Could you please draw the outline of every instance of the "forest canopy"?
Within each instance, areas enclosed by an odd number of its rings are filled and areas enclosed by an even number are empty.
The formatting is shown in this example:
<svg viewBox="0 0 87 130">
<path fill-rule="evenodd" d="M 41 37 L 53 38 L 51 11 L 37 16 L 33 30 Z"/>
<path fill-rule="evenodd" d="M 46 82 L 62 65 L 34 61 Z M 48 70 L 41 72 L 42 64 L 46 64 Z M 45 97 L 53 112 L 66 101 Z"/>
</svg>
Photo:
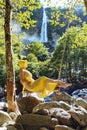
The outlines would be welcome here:
<svg viewBox="0 0 87 130">
<path fill-rule="evenodd" d="M 25 58 L 29 61 L 28 68 L 33 74 L 34 74 L 35 78 L 39 77 L 42 75 L 47 75 L 48 77 L 52 77 L 57 78 L 59 70 L 63 48 L 64 40 L 66 36 L 66 25 L 67 17 L 69 13 L 69 6 L 65 9 L 63 9 L 51 7 L 50 10 L 48 7 L 47 11 L 49 17 L 50 15 L 50 22 L 48 26 L 48 34 L 49 34 L 51 30 L 58 31 L 55 33 L 59 34 L 61 30 L 61 36 L 57 43 L 57 45 L 55 49 L 49 52 L 49 48 L 38 41 L 34 43 L 27 45 L 22 43 L 22 40 L 24 36 L 24 32 L 20 32 L 16 33 L 12 32 L 12 44 L 14 60 L 15 69 L 16 77 L 16 81 L 20 80 L 19 79 L 19 74 L 18 76 L 19 68 L 18 63 L 20 55 L 21 53 L 21 57 Z M 67 80 L 81 80 L 86 78 L 86 74 L 87 72 L 86 68 L 87 64 L 86 56 L 87 44 L 86 46 L 87 34 L 87 29 L 86 31 L 87 26 L 85 22 L 84 24 L 85 18 L 85 9 L 84 11 L 81 18 L 76 16 L 75 12 L 76 10 L 73 10 L 73 11 L 70 18 L 71 18 L 72 23 L 70 23 L 70 27 L 68 31 L 67 43 L 65 53 L 62 71 L 62 76 L 60 77 L 64 77 Z M 20 24 L 23 30 L 24 29 L 30 29 L 39 27 L 38 29 L 40 33 L 40 27 L 38 23 L 41 22 L 39 18 L 41 18 L 41 16 L 35 16 L 35 11 L 38 12 L 41 8 L 42 10 L 42 4 L 41 6 L 40 2 L 34 1 L 22 0 L 16 1 L 18 0 L 12 0 L 11 7 L 12 5 L 12 16 L 11 20 L 15 20 L 15 22 Z M 5 50 L 5 39 L 4 28 L 5 8 L 5 2 L 2 1 L 4 0 L 0 0 L 0 30 L 1 28 L 0 35 L 0 72 L 1 70 L 0 77 L 0 84 L 3 88 L 4 87 L 6 80 L 6 71 Z M 78 7 L 78 2 L 75 6 L 75 9 Z M 11 24 L 11 29 L 12 27 L 12 22 Z M 83 19 L 82 19 L 84 16 L 84 22 Z M 48 36 L 51 37 L 51 35 Z M 38 49 L 39 51 L 36 50 Z"/>
</svg>

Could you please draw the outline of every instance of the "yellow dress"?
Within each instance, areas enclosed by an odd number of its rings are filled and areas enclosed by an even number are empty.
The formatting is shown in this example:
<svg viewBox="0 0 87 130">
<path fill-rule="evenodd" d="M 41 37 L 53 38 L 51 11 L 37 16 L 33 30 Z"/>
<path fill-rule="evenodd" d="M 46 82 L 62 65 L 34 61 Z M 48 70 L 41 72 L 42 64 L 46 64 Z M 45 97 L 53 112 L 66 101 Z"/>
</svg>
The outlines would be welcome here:
<svg viewBox="0 0 87 130">
<path fill-rule="evenodd" d="M 23 85 L 23 90 L 28 90 L 28 91 L 37 93 L 38 97 L 43 98 L 44 98 L 51 94 L 53 91 L 58 85 L 58 80 L 54 80 L 46 77 L 47 76 L 43 76 L 39 78 L 36 80 L 35 81 L 32 77 L 32 74 L 28 71 L 26 69 L 22 69 L 20 72 L 20 80 Z"/>
<path fill-rule="evenodd" d="M 47 97 L 48 96 L 54 91 L 56 87 L 61 86 L 59 87 L 65 88 L 71 85 L 72 84 L 65 83 L 59 80 L 55 80 L 48 78 L 45 76 L 43 76 L 39 78 L 36 80 L 35 81 L 32 77 L 32 74 L 28 71 L 26 70 L 28 62 L 27 60 L 20 60 L 19 63 L 20 69 L 21 67 L 20 74 L 20 81 L 23 86 L 23 90 L 28 90 L 26 91 L 37 93 L 38 97 L 43 98 Z"/>
</svg>

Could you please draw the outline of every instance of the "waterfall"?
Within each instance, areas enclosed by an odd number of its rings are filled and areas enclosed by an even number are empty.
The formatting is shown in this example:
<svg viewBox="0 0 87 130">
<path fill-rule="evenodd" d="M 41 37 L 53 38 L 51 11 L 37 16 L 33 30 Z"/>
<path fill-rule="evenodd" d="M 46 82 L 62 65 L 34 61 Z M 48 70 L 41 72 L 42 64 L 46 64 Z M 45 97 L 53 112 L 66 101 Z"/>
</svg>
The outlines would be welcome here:
<svg viewBox="0 0 87 130">
<path fill-rule="evenodd" d="M 48 41 L 47 34 L 47 17 L 46 12 L 44 7 L 43 9 L 43 16 L 41 29 L 41 42 L 47 42 Z"/>
</svg>

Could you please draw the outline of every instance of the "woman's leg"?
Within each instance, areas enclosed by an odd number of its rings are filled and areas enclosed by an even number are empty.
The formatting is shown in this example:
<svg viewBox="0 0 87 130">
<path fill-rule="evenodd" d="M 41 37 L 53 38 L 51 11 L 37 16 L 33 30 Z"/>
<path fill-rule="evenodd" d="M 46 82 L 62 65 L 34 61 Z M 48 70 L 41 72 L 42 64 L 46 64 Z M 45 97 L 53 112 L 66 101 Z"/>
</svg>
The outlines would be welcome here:
<svg viewBox="0 0 87 130">
<path fill-rule="evenodd" d="M 58 87 L 63 88 L 65 88 L 72 85 L 71 83 L 66 83 L 60 80 L 58 80 Z"/>
</svg>

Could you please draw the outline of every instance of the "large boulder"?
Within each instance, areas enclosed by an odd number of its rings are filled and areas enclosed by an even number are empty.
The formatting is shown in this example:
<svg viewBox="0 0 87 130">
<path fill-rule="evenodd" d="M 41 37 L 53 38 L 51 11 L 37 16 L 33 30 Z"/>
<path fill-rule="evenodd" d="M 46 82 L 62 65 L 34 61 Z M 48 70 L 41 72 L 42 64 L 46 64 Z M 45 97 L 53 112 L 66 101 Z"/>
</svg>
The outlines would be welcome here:
<svg viewBox="0 0 87 130">
<path fill-rule="evenodd" d="M 35 109 L 37 110 L 32 113 L 36 114 L 45 115 L 49 115 L 49 110 L 45 109 Z"/>
<path fill-rule="evenodd" d="M 80 106 L 78 107 L 73 107 L 68 111 L 74 119 L 75 120 L 77 121 L 79 125 L 84 127 L 85 126 L 87 125 L 87 110 Z"/>
<path fill-rule="evenodd" d="M 86 109 L 87 111 L 87 103 L 84 99 L 80 98 L 77 98 L 76 101 L 76 105 L 79 106 L 80 106 Z"/>
<path fill-rule="evenodd" d="M 38 109 L 47 109 L 48 110 L 52 108 L 56 108 L 60 107 L 60 104 L 56 101 L 53 101 L 49 102 L 41 103 L 34 107 L 33 111 L 31 112 L 35 113 Z"/>
<path fill-rule="evenodd" d="M 54 101 L 63 101 L 69 104 L 71 104 L 71 100 L 72 100 L 70 95 L 65 92 L 61 92 L 63 93 L 56 94 L 52 99 Z"/>
<path fill-rule="evenodd" d="M 71 107 L 72 106 L 67 103 L 63 101 L 59 101 L 58 103 L 60 104 L 61 108 L 62 108 L 67 111 L 68 109 L 69 111 Z"/>
<path fill-rule="evenodd" d="M 43 101 L 36 98 L 33 96 L 27 96 L 29 97 L 24 97 L 17 101 L 18 103 L 19 109 L 21 113 L 25 112 L 25 111 L 29 113 L 31 113 L 34 107 Z"/>
<path fill-rule="evenodd" d="M 33 114 L 22 114 L 24 115 L 19 115 L 16 120 L 16 123 L 18 123 L 28 127 L 29 129 L 30 130 L 32 128 L 33 129 L 34 127 L 34 130 L 36 130 L 35 127 L 39 129 L 43 126 L 48 128 L 53 129 L 56 127 L 54 126 L 58 124 L 58 120 L 55 118 L 51 118 L 51 116 L 47 115 L 43 116 L 45 115 Z"/>
<path fill-rule="evenodd" d="M 59 124 L 71 126 L 73 123 L 71 116 L 68 112 L 61 108 L 52 108 L 49 110 L 51 115 L 56 118 L 58 119 L 59 123 Z"/>
</svg>

